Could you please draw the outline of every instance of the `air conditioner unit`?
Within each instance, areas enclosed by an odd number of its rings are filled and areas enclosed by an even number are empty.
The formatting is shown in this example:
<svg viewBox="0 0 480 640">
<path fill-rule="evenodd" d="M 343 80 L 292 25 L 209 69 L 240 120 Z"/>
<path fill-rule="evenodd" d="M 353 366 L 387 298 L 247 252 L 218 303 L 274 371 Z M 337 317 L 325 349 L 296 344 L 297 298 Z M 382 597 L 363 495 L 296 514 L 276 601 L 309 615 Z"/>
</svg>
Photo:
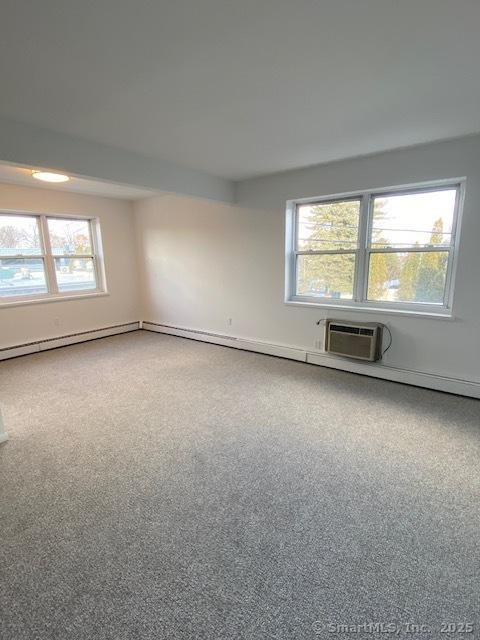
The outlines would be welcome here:
<svg viewBox="0 0 480 640">
<path fill-rule="evenodd" d="M 382 325 L 379 323 L 349 323 L 337 320 L 327 319 L 325 323 L 325 348 L 328 353 L 341 356 L 369 361 L 376 361 L 382 358 Z"/>
</svg>

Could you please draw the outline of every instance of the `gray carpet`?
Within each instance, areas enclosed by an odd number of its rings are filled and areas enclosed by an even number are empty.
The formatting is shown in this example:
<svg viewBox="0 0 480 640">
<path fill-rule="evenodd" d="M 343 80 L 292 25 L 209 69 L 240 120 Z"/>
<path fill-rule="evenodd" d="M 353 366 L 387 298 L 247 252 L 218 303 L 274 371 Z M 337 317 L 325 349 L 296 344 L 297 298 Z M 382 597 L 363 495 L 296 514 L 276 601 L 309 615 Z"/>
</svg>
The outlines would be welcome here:
<svg viewBox="0 0 480 640">
<path fill-rule="evenodd" d="M 480 402 L 255 354 L 143 331 L 11 360 L 0 365 L 1 399 L 11 440 L 0 448 L 1 529 L 0 533 L 1 605 L 0 638 L 6 640 L 234 639 L 304 639 L 320 637 L 388 637 L 384 634 L 335 632 L 329 624 L 430 624 L 432 637 L 467 637 L 439 633 L 442 622 L 478 624 L 479 559 Z"/>
</svg>

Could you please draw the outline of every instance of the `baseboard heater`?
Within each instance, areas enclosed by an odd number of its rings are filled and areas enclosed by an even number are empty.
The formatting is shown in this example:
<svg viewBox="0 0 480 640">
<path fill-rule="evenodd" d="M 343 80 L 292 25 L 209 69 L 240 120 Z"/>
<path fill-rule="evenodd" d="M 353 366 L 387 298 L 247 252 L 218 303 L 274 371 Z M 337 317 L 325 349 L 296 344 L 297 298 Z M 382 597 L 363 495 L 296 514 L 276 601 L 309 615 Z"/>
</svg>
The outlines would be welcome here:
<svg viewBox="0 0 480 640">
<path fill-rule="evenodd" d="M 142 321 L 142 328 L 148 331 L 179 336 L 212 343 L 237 349 L 241 349 L 307 363 L 313 365 L 336 369 L 380 379 L 476 398 L 480 398 L 480 383 L 454 378 L 445 377 L 429 373 L 398 368 L 382 364 L 375 365 L 370 362 L 353 359 L 349 357 L 342 358 L 334 357 L 327 353 L 315 353 L 289 346 L 263 342 L 245 338 L 181 327 L 148 321 Z M 351 326 L 350 322 L 342 321 L 346 325 Z"/>
<path fill-rule="evenodd" d="M 183 332 L 191 334 L 196 334 L 200 336 L 204 336 L 222 339 L 224 340 L 237 341 L 238 338 L 224 334 L 222 334 L 194 329 L 189 329 L 182 327 L 171 325 L 147 321 L 142 321 L 142 328 L 148 330 L 148 326 L 157 327 L 163 330 L 171 330 L 177 332 Z"/>
<path fill-rule="evenodd" d="M 145 330 L 205 342 L 242 350 L 291 359 L 304 362 L 306 361 L 306 351 L 301 349 L 283 345 L 275 344 L 213 332 L 147 321 L 142 321 L 141 328 Z"/>
<path fill-rule="evenodd" d="M 0 360 L 3 360 L 47 350 L 104 337 L 139 330 L 139 321 L 114 325 L 55 337 L 16 345 L 0 349 Z"/>
</svg>

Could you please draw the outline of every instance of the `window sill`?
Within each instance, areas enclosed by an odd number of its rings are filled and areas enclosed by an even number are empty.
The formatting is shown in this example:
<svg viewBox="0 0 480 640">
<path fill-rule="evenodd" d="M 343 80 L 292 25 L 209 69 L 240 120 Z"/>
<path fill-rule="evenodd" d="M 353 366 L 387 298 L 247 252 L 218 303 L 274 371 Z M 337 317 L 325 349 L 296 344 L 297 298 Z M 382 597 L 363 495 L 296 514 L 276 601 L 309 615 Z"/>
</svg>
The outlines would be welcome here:
<svg viewBox="0 0 480 640">
<path fill-rule="evenodd" d="M 51 295 L 38 298 L 16 300 L 4 301 L 5 302 L 0 301 L 0 309 L 12 307 L 55 302 L 77 300 L 81 299 L 102 297 L 110 295 L 107 291 L 94 291 L 89 293 L 69 294 L 65 294 Z"/>
<path fill-rule="evenodd" d="M 329 310 L 330 309 L 343 310 L 347 312 L 355 312 L 375 314 L 375 315 L 382 314 L 396 316 L 435 319 L 454 321 L 455 317 L 450 313 L 444 310 L 440 311 L 430 311 L 399 308 L 399 309 L 377 306 L 365 306 L 367 305 L 358 306 L 354 304 L 340 304 L 321 302 L 313 302 L 293 299 L 284 301 L 286 305 L 315 309 L 319 311 L 323 309 Z"/>
</svg>

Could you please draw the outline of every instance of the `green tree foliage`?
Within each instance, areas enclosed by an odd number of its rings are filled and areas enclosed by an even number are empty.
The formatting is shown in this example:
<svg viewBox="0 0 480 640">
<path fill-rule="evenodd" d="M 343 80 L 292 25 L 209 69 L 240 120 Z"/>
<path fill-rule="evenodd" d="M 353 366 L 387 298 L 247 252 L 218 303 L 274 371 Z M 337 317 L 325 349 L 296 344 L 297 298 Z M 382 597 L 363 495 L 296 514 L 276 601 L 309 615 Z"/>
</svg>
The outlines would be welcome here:
<svg viewBox="0 0 480 640">
<path fill-rule="evenodd" d="M 351 297 L 353 293 L 353 282 L 355 258 L 358 236 L 359 214 L 359 201 L 345 201 L 328 204 L 320 204 L 310 208 L 308 216 L 302 212 L 302 224 L 300 229 L 299 248 L 303 250 L 319 251 L 340 249 L 353 251 L 352 253 L 336 255 L 310 256 L 300 258 L 298 268 L 298 292 L 307 294 L 312 292 L 335 297 Z M 398 258 L 395 254 L 378 254 L 377 258 L 371 265 L 369 294 L 376 299 L 383 299 L 388 282 L 396 271 Z M 377 200 L 375 212 L 376 222 L 383 217 L 383 203 Z M 381 230 L 377 229 L 374 232 L 374 242 L 385 243 Z"/>
<path fill-rule="evenodd" d="M 299 249 L 309 251 L 345 250 L 352 253 L 300 256 L 297 269 L 298 293 L 309 295 L 322 295 L 347 298 L 352 297 L 355 257 L 358 236 L 359 210 L 359 201 L 345 201 L 313 206 L 300 212 Z M 396 299 L 406 301 L 438 303 L 442 301 L 445 283 L 445 276 L 448 256 L 445 251 L 432 252 L 408 252 L 403 256 L 399 253 L 373 253 L 370 258 L 368 296 L 372 300 L 389 300 L 389 284 L 394 281 L 400 281 Z M 389 246 L 378 223 L 386 216 L 384 201 L 375 200 L 375 223 L 372 239 L 373 246 Z M 433 225 L 430 241 L 431 246 L 441 246 L 443 242 L 443 222 L 440 217 Z"/>
<path fill-rule="evenodd" d="M 448 256 L 444 250 L 443 252 L 433 252 L 423 253 L 418 273 L 418 279 L 416 289 L 416 296 L 419 301 L 426 302 L 441 302 L 443 298 L 445 283 L 445 278 Z M 431 246 L 437 246 L 442 244 L 443 240 L 443 222 L 440 217 L 434 224 L 430 241 Z"/>
<path fill-rule="evenodd" d="M 391 261 L 391 256 L 395 256 L 396 254 L 378 253 L 372 255 L 370 261 L 368 292 L 369 299 L 378 300 L 384 299 L 390 271 L 389 266 L 389 261 Z"/>
<path fill-rule="evenodd" d="M 432 303 L 438 303 L 442 301 L 444 293 L 446 272 L 448 257 L 447 252 L 443 251 L 436 252 L 425 252 L 409 253 L 403 263 L 400 277 L 399 300 Z M 441 217 L 434 222 L 429 245 L 434 246 L 441 246 L 443 242 L 443 222 Z"/>
<path fill-rule="evenodd" d="M 398 291 L 398 299 L 402 301 L 414 301 L 416 294 L 416 288 L 418 280 L 418 275 L 422 253 L 418 253 L 412 252 L 407 254 L 406 258 L 404 259 L 400 274 L 400 285 Z"/>
<path fill-rule="evenodd" d="M 396 253 L 377 253 L 371 255 L 369 269 L 368 298 L 374 300 L 387 300 L 387 289 L 389 282 L 398 278 L 399 258 Z M 374 225 L 372 231 L 372 245 L 381 247 L 389 244 L 383 233 L 383 229 L 378 227 L 379 223 L 386 217 L 387 213 L 385 209 L 387 200 L 376 198 L 374 212 Z"/>
<path fill-rule="evenodd" d="M 302 213 L 302 221 L 307 232 L 305 239 L 300 238 L 302 250 L 315 250 L 354 249 L 357 241 L 359 216 L 359 205 L 357 201 L 346 201 L 327 204 L 321 204 L 311 207 L 308 215 Z"/>
<path fill-rule="evenodd" d="M 353 286 L 354 252 L 357 244 L 359 213 L 359 205 L 357 201 L 346 201 L 327 204 L 321 204 L 311 207 L 308 214 L 301 213 L 302 224 L 300 229 L 299 246 L 301 250 L 323 251 L 343 249 L 352 251 L 352 254 L 313 256 L 306 256 L 300 259 L 298 271 L 298 293 L 316 292 L 325 295 L 351 297 Z"/>
</svg>

